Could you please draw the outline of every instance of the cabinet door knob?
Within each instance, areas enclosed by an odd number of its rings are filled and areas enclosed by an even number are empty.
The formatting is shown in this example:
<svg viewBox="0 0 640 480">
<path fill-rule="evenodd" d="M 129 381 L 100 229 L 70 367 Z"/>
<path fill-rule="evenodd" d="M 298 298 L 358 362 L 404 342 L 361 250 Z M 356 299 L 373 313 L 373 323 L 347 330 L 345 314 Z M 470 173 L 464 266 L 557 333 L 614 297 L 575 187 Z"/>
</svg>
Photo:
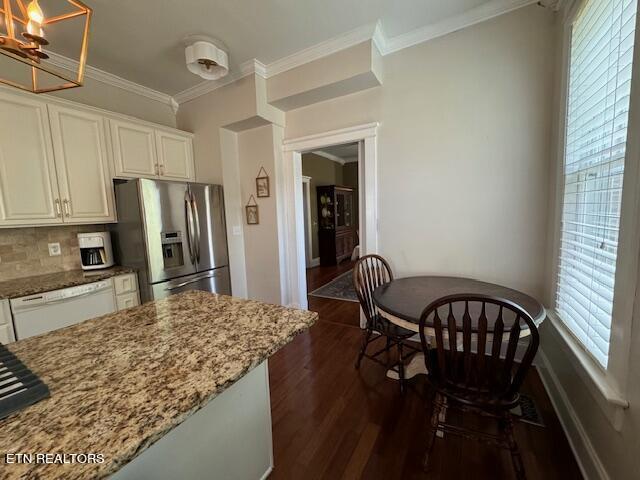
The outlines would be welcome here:
<svg viewBox="0 0 640 480">
<path fill-rule="evenodd" d="M 160 175 L 164 175 L 164 166 L 162 165 L 159 166 L 160 171 Z"/>
<path fill-rule="evenodd" d="M 62 217 L 62 214 L 60 200 L 56 198 L 54 204 L 55 202 L 55 206 L 56 212 L 57 217 Z"/>
</svg>

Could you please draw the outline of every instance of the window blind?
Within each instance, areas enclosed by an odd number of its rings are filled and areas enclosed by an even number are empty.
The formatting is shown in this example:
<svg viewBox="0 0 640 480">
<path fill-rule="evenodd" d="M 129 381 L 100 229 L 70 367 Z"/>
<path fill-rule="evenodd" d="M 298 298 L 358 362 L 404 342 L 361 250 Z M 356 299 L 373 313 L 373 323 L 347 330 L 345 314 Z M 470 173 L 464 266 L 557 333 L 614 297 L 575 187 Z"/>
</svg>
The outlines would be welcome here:
<svg viewBox="0 0 640 480">
<path fill-rule="evenodd" d="M 603 367 L 607 367 L 612 316 L 622 190 L 626 145 L 637 0 L 587 0 L 572 25 L 563 176 L 564 186 L 556 299 L 556 313 L 573 334 Z"/>
</svg>

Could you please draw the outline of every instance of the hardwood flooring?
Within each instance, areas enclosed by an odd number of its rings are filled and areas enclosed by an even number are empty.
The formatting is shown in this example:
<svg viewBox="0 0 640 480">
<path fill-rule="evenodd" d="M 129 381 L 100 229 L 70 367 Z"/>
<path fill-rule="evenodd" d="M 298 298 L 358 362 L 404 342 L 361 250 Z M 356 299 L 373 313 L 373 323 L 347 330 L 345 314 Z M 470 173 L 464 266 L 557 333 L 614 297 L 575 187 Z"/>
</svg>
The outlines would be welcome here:
<svg viewBox="0 0 640 480">
<path fill-rule="evenodd" d="M 309 310 L 317 312 L 323 312 L 323 321 L 348 325 L 359 327 L 359 304 L 355 302 L 342 301 L 312 296 L 308 296 L 308 306 Z M 337 266 L 329 266 L 325 267 L 321 266 L 307 269 L 307 290 L 310 292 L 329 282 L 341 274 L 352 269 L 355 262 L 343 262 Z"/>
<path fill-rule="evenodd" d="M 317 324 L 274 355 L 269 361 L 275 466 L 270 479 L 462 479 L 513 479 L 514 475 L 508 453 L 480 443 L 451 436 L 436 440 L 431 470 L 428 474 L 421 471 L 430 408 L 425 398 L 426 385 L 423 376 L 413 379 L 409 391 L 402 397 L 395 381 L 385 378 L 385 368 L 364 359 L 359 372 L 353 367 L 362 334 L 357 325 L 358 313 L 356 304 L 345 306 L 348 302 L 310 297 L 312 308 L 320 313 L 320 319 Z M 578 479 L 582 476 L 537 373 L 534 368 L 528 377 L 523 390 L 533 397 L 543 418 L 546 428 L 517 422 L 516 435 L 522 452 L 529 480 Z M 466 426 L 483 426 L 473 415 L 464 415 Z M 318 278 L 323 272 L 310 272 Z M 458 414 L 450 414 L 455 422 Z"/>
</svg>

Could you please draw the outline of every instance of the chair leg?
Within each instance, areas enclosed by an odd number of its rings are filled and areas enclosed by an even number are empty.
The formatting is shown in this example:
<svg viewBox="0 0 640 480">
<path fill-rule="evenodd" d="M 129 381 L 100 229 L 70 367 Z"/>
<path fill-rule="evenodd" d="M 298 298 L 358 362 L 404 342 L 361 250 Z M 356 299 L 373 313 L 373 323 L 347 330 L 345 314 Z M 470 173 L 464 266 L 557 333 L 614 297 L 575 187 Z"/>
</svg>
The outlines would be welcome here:
<svg viewBox="0 0 640 480">
<path fill-rule="evenodd" d="M 400 390 L 401 394 L 404 394 L 405 388 L 405 368 L 404 361 L 403 346 L 402 342 L 398 342 L 398 368 L 399 382 Z"/>
<path fill-rule="evenodd" d="M 363 332 L 363 338 L 362 345 L 355 364 L 355 368 L 359 370 L 360 364 L 362 359 L 365 354 L 368 343 L 372 334 L 372 330 L 368 328 Z"/>
<path fill-rule="evenodd" d="M 392 345 L 392 341 L 390 337 L 388 335 L 386 338 L 386 345 L 385 349 L 386 353 L 386 360 L 388 366 L 390 362 L 390 353 Z"/>
<path fill-rule="evenodd" d="M 433 400 L 433 404 L 431 417 L 430 424 L 430 429 L 428 434 L 426 450 L 423 466 L 425 472 L 427 472 L 429 468 L 429 462 L 430 458 L 435 442 L 436 435 L 438 430 L 440 415 L 442 409 L 442 405 L 440 395 L 436 393 Z"/>
<path fill-rule="evenodd" d="M 525 480 L 526 476 L 523 461 L 514 435 L 513 424 L 513 419 L 510 413 L 507 412 L 503 420 L 503 426 L 507 445 L 509 449 L 517 480 Z"/>
</svg>

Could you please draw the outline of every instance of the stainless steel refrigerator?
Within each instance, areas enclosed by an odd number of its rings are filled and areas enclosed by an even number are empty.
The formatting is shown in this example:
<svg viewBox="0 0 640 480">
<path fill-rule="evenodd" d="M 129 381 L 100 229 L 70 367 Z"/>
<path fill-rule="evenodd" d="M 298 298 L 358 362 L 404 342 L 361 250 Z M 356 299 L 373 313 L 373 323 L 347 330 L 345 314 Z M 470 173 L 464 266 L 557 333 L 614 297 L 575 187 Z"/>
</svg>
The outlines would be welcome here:
<svg viewBox="0 0 640 480">
<path fill-rule="evenodd" d="M 120 264 L 137 268 L 142 302 L 162 298 L 188 290 L 201 290 L 224 294 L 231 294 L 222 185 L 214 185 L 145 179 L 138 179 L 116 183 L 115 188 L 118 216 L 118 223 L 111 227 L 116 259 Z"/>
</svg>

